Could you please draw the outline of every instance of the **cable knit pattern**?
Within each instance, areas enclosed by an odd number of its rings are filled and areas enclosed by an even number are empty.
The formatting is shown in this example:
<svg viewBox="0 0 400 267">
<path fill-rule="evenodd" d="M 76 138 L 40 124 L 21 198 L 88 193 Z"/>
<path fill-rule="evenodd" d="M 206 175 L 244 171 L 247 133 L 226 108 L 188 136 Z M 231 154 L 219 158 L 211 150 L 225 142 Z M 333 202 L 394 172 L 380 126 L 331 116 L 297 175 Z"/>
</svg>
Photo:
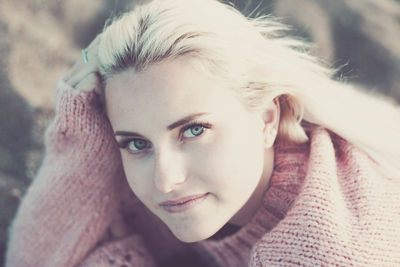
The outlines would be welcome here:
<svg viewBox="0 0 400 267">
<path fill-rule="evenodd" d="M 229 233 L 229 224 L 209 239 L 193 244 L 184 244 L 173 237 L 166 227 L 139 202 L 131 192 L 127 197 L 122 193 L 127 191 L 118 151 L 110 135 L 111 128 L 106 118 L 98 112 L 95 93 L 76 93 L 61 81 L 57 95 L 57 115 L 46 134 L 46 157 L 38 174 L 23 200 L 10 230 L 6 267 L 35 266 L 163 266 L 159 262 L 179 262 L 164 260 L 174 254 L 182 255 L 190 250 L 205 261 L 200 266 L 301 266 L 400 266 L 400 177 L 386 177 L 366 154 L 328 130 L 315 126 L 309 132 L 310 142 L 302 145 L 289 144 L 278 140 L 274 146 L 275 152 L 274 171 L 262 205 L 247 225 Z M 126 237 L 115 240 L 101 240 L 114 217 L 123 217 L 131 231 Z M 199 259 L 192 259 L 193 264 L 173 264 L 173 266 L 199 266 Z"/>
</svg>

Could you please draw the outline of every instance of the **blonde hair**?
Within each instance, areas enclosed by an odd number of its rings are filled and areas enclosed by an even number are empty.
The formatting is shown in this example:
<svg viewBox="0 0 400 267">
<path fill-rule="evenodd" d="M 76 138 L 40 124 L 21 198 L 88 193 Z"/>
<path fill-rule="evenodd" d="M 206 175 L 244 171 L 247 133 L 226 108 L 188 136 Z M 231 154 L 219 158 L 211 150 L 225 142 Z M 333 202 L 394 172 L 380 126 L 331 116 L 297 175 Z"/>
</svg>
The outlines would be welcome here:
<svg viewBox="0 0 400 267">
<path fill-rule="evenodd" d="M 309 47 L 305 42 L 285 36 L 286 27 L 270 17 L 247 18 L 233 7 L 214 0 L 154 0 L 147 4 L 138 6 L 132 11 L 114 20 L 103 31 L 99 49 L 101 73 L 105 79 L 129 69 L 140 71 L 157 62 L 185 55 L 195 58 L 196 66 L 233 89 L 246 106 L 252 110 L 262 109 L 265 104 L 278 96 L 281 107 L 281 119 L 278 133 L 278 137 L 297 143 L 308 142 L 306 122 L 319 125 L 328 129 L 357 146 L 368 154 L 391 176 L 400 176 L 400 114 L 399 107 L 389 100 L 379 94 L 368 94 L 353 86 L 333 79 L 335 71 L 325 66 L 308 53 Z"/>
</svg>

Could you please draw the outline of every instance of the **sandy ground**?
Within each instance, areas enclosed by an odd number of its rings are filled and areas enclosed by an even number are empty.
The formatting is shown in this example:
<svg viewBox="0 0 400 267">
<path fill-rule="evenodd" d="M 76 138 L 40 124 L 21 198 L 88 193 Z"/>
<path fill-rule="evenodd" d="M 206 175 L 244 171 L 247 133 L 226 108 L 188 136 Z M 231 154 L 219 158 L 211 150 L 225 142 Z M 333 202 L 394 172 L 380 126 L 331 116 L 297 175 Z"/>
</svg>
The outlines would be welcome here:
<svg viewBox="0 0 400 267">
<path fill-rule="evenodd" d="M 0 264 L 4 262 L 4 252 L 6 248 L 7 229 L 15 213 L 21 198 L 35 176 L 43 156 L 43 133 L 54 114 L 53 100 L 56 81 L 73 63 L 80 55 L 80 49 L 86 46 L 101 29 L 106 18 L 112 14 L 128 8 L 133 4 L 130 0 L 110 1 L 104 0 L 70 1 L 50 0 L 0 0 L 0 189 Z M 282 0 L 278 1 L 266 0 L 260 5 L 259 10 L 281 16 L 285 22 L 293 25 L 293 33 L 318 43 L 314 52 L 335 66 L 344 66 L 340 75 L 345 75 L 349 81 L 365 86 L 368 90 L 379 90 L 400 102 L 400 3 L 395 0 L 354 0 L 350 1 L 340 0 L 335 1 L 311 0 Z M 238 7 L 251 11 L 257 6 L 260 1 L 249 3 L 242 1 L 235 1 Z"/>
</svg>

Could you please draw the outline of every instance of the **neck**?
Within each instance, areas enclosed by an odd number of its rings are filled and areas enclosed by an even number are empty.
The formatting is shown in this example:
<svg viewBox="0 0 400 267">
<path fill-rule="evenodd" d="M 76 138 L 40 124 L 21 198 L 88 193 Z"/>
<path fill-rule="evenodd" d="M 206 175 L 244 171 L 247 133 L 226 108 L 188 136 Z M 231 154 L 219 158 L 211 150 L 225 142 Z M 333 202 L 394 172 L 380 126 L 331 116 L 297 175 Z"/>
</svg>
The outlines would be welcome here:
<svg viewBox="0 0 400 267">
<path fill-rule="evenodd" d="M 265 154 L 264 166 L 264 170 L 256 187 L 255 190 L 248 200 L 244 205 L 231 219 L 229 223 L 239 226 L 243 226 L 247 224 L 253 217 L 257 212 L 263 203 L 264 198 L 265 194 L 269 187 L 270 179 L 272 175 L 274 162 L 274 152 L 273 148 L 268 150 Z"/>
</svg>

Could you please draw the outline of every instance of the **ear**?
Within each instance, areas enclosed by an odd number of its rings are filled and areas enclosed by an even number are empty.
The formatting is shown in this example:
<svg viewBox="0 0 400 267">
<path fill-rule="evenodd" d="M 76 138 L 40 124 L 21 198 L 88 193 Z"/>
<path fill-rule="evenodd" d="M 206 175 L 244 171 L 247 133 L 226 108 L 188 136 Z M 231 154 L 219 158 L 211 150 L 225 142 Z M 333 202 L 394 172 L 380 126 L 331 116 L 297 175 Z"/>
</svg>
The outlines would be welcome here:
<svg viewBox="0 0 400 267">
<path fill-rule="evenodd" d="M 264 127 L 263 131 L 264 137 L 264 142 L 265 148 L 271 148 L 273 145 L 277 136 L 278 131 L 279 127 L 280 115 L 280 110 L 279 97 L 275 97 L 271 102 L 266 108 L 263 113 Z"/>
</svg>

